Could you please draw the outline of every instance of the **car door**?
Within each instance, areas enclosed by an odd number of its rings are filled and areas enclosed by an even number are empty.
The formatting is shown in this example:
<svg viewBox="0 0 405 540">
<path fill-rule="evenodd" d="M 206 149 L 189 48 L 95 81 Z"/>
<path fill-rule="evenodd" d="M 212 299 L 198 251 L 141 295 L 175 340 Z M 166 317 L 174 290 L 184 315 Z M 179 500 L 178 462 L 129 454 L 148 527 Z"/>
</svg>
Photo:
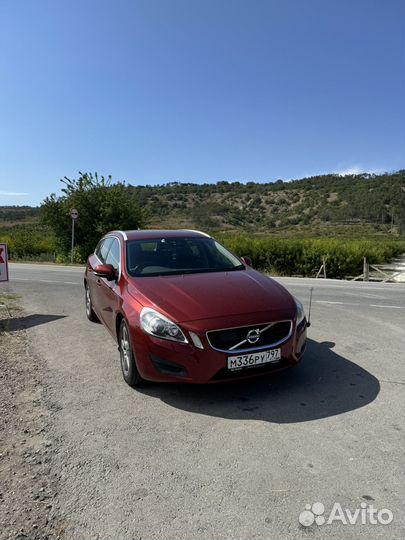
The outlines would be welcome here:
<svg viewBox="0 0 405 540">
<path fill-rule="evenodd" d="M 104 278 L 98 278 L 97 284 L 98 286 L 98 296 L 99 306 L 98 313 L 109 330 L 115 337 L 115 315 L 117 310 L 118 310 L 120 297 L 117 283 L 119 279 L 121 271 L 121 247 L 119 239 L 115 237 L 112 240 L 105 258 L 105 264 L 111 264 L 115 269 L 117 278 L 110 281 Z"/>
<path fill-rule="evenodd" d="M 107 254 L 112 243 L 114 237 L 106 237 L 99 242 L 94 253 L 88 258 L 87 269 L 87 283 L 90 289 L 90 293 L 93 307 L 98 316 L 100 309 L 100 278 L 94 274 L 94 268 L 99 264 L 105 264 Z"/>
</svg>

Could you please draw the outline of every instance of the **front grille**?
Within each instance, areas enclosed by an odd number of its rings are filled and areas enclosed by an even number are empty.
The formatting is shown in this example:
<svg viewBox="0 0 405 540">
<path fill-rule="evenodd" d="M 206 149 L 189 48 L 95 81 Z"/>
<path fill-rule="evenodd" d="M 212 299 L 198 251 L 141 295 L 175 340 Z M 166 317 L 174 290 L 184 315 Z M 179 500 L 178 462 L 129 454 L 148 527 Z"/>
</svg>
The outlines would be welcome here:
<svg viewBox="0 0 405 540">
<path fill-rule="evenodd" d="M 292 330 L 292 321 L 279 321 L 281 322 L 267 323 L 258 325 L 216 330 L 207 332 L 207 338 L 210 344 L 214 349 L 225 352 L 236 353 L 242 351 L 256 350 L 277 345 L 289 338 Z M 259 330 L 259 339 L 254 343 L 247 342 L 247 334 L 253 330 Z"/>
</svg>

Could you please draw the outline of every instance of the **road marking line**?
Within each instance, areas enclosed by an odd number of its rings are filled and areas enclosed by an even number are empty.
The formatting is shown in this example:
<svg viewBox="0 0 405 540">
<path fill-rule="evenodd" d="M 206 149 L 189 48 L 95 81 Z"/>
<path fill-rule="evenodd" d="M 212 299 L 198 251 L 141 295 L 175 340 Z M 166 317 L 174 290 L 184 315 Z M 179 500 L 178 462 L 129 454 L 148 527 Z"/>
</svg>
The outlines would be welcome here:
<svg viewBox="0 0 405 540">
<path fill-rule="evenodd" d="M 334 301 L 319 300 L 315 300 L 315 303 L 327 304 L 336 305 L 341 305 L 360 306 L 364 304 L 346 302 Z M 371 307 L 383 308 L 396 309 L 405 309 L 405 307 L 401 306 L 385 305 L 380 305 L 372 304 L 368 306 Z M 366 306 L 366 304 L 363 305 Z"/>
<path fill-rule="evenodd" d="M 381 300 L 387 299 L 383 297 L 385 296 L 379 295 L 368 293 L 362 293 L 359 291 L 354 293 L 354 292 L 345 291 L 345 295 L 364 298 L 368 298 L 383 299 Z"/>
<path fill-rule="evenodd" d="M 38 283 L 39 282 L 43 283 L 62 284 L 67 284 L 82 285 L 82 283 L 80 282 L 63 281 L 59 280 L 44 280 L 42 279 L 38 280 L 26 278 L 14 278 L 10 279 L 10 282 L 15 281 L 26 281 L 34 283 Z"/>
<path fill-rule="evenodd" d="M 388 283 L 376 282 L 376 286 L 365 286 L 362 284 L 366 282 L 357 282 L 360 283 L 356 286 L 350 285 L 351 282 L 347 281 L 340 281 L 341 285 L 333 283 L 329 283 L 309 282 L 288 281 L 289 278 L 279 279 L 281 278 L 272 278 L 283 284 L 286 284 L 290 286 L 294 286 L 309 287 L 313 286 L 315 291 L 317 288 L 322 289 L 343 289 L 347 291 L 348 289 L 353 290 L 360 292 L 365 290 L 390 292 L 395 290 L 395 289 L 402 291 L 404 290 L 403 283 Z M 299 279 L 305 280 L 305 278 L 296 278 Z"/>
<path fill-rule="evenodd" d="M 370 307 L 384 308 L 397 309 L 405 309 L 403 306 L 399 306 L 385 305 L 370 305 Z"/>
<path fill-rule="evenodd" d="M 344 304 L 343 302 L 335 301 L 316 300 L 315 302 L 317 303 L 334 304 L 342 305 Z M 356 303 L 355 305 L 357 305 Z"/>
<path fill-rule="evenodd" d="M 69 271 L 84 271 L 87 266 L 72 266 L 68 265 L 50 264 L 45 264 L 39 263 L 35 264 L 29 263 L 22 263 L 10 262 L 10 267 L 13 267 L 19 270 L 22 269 L 28 269 L 39 270 L 44 269 L 52 271 L 58 271 L 62 269 L 65 269 Z"/>
</svg>

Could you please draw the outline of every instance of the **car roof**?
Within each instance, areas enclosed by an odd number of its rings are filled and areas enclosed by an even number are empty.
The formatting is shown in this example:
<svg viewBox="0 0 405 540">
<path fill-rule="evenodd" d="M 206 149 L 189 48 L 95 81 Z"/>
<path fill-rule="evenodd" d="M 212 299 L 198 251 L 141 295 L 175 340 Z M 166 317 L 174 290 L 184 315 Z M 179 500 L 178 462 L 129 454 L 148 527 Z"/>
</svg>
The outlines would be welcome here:
<svg viewBox="0 0 405 540">
<path fill-rule="evenodd" d="M 165 237 L 163 238 L 200 237 L 210 237 L 206 233 L 194 230 L 180 229 L 176 230 L 164 229 L 146 229 L 144 230 L 114 231 L 109 232 L 106 236 L 118 233 L 126 240 L 142 240 L 160 238 Z"/>
</svg>

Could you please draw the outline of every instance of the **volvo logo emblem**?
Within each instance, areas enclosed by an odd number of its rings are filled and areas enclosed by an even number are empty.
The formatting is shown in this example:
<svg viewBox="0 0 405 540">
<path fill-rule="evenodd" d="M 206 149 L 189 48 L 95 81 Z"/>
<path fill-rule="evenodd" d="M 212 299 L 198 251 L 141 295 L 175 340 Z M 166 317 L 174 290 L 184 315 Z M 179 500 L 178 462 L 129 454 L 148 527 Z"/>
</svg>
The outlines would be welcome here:
<svg viewBox="0 0 405 540">
<path fill-rule="evenodd" d="M 246 337 L 247 341 L 251 344 L 253 344 L 257 343 L 260 338 L 260 330 L 258 329 L 253 329 L 248 332 Z"/>
</svg>

